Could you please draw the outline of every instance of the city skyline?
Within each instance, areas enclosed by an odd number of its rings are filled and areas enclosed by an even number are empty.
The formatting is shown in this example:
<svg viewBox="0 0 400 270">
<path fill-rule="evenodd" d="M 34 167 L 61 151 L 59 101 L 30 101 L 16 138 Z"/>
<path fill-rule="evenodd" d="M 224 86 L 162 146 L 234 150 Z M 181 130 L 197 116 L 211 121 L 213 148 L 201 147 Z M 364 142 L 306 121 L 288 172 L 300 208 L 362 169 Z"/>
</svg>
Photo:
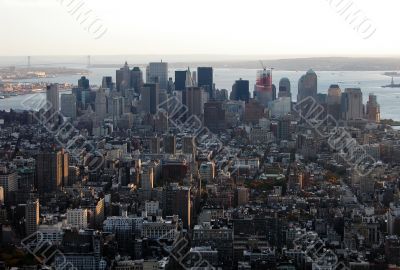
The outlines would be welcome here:
<svg viewBox="0 0 400 270">
<path fill-rule="evenodd" d="M 291 1 L 254 1 L 247 3 L 236 1 L 216 1 L 207 0 L 200 5 L 192 1 L 183 4 L 176 0 L 151 3 L 142 1 L 134 3 L 122 0 L 114 6 L 107 2 L 90 0 L 82 1 L 64 0 L 38 0 L 34 1 L 20 0 L 1 0 L 0 5 L 5 12 L 0 21 L 4 25 L 14 25 L 4 29 L 3 35 L 14 42 L 14 46 L 8 46 L 7 42 L 0 45 L 0 54 L 5 56 L 26 55 L 78 55 L 87 54 L 108 55 L 121 54 L 200 55 L 204 54 L 258 56 L 265 55 L 287 57 L 314 56 L 386 56 L 399 55 L 396 47 L 400 38 L 392 33 L 396 31 L 392 18 L 396 16 L 399 4 L 396 0 L 386 0 L 381 2 L 348 0 L 342 2 L 334 0 L 327 1 L 313 0 L 305 2 Z M 385 13 L 376 7 L 385 6 Z"/>
<path fill-rule="evenodd" d="M 319 0 L 297 1 L 293 0 L 141 1 L 117 0 L 0 0 L 3 41 L 0 45 L 0 270 L 57 269 L 95 270 L 195 270 L 253 270 L 273 269 L 280 270 L 341 269 L 345 270 L 400 269 L 400 54 L 396 46 L 400 40 L 393 22 L 400 4 L 394 0 Z"/>
</svg>

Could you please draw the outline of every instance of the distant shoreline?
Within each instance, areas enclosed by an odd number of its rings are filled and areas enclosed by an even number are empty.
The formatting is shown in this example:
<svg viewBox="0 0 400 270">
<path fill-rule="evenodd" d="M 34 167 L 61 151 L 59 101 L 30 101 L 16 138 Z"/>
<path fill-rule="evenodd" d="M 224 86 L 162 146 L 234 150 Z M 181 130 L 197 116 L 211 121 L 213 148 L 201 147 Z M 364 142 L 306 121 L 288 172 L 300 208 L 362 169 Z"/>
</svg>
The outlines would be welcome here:
<svg viewBox="0 0 400 270">
<path fill-rule="evenodd" d="M 274 68 L 277 70 L 296 71 L 307 70 L 311 68 L 316 71 L 372 71 L 393 72 L 400 71 L 400 57 L 328 57 L 280 58 L 249 56 L 216 56 L 206 55 L 180 56 L 176 55 L 170 56 L 162 56 L 158 55 L 152 56 L 119 55 L 115 56 L 91 56 L 91 61 L 87 64 L 87 56 L 36 56 L 32 57 L 32 67 L 38 67 L 48 65 L 53 63 L 58 66 L 72 66 L 77 65 L 95 68 L 120 68 L 126 60 L 130 66 L 143 66 L 150 62 L 156 62 L 161 61 L 168 62 L 171 68 L 180 68 L 190 66 L 211 66 L 215 68 L 235 68 L 258 69 L 262 68 L 261 61 L 265 67 Z M 20 62 L 22 57 L 0 57 L 0 62 L 4 67 L 11 66 L 15 63 Z"/>
</svg>

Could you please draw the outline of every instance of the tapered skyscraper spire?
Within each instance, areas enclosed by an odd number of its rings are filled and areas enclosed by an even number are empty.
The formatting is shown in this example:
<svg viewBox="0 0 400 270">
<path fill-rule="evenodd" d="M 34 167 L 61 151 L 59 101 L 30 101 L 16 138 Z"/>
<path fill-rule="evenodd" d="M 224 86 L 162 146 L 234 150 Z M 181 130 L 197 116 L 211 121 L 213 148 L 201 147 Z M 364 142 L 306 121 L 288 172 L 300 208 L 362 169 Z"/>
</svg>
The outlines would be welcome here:
<svg viewBox="0 0 400 270">
<path fill-rule="evenodd" d="M 186 74 L 186 85 L 184 86 L 189 87 L 193 87 L 194 85 L 193 80 L 191 74 L 190 68 L 188 67 Z"/>
</svg>

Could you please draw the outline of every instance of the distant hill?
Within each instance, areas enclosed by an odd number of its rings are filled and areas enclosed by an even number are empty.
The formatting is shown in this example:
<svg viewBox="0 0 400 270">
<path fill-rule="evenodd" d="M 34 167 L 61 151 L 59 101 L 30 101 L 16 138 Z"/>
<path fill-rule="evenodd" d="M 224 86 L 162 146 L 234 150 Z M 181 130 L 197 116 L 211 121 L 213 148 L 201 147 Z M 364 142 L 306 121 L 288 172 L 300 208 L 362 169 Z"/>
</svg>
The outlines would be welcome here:
<svg viewBox="0 0 400 270">
<path fill-rule="evenodd" d="M 266 60 L 262 60 L 265 67 L 272 67 L 278 70 L 287 70 L 292 71 L 313 69 L 317 71 L 400 71 L 400 58 L 358 58 L 336 57 L 321 57 L 317 58 L 300 58 L 288 59 Z M 252 60 L 250 61 L 238 60 L 240 61 L 220 61 L 212 62 L 208 61 L 200 62 L 186 62 L 170 63 L 170 67 L 203 66 L 212 66 L 218 68 L 226 67 L 227 68 L 251 68 L 260 69 L 261 65 L 259 61 Z"/>
</svg>

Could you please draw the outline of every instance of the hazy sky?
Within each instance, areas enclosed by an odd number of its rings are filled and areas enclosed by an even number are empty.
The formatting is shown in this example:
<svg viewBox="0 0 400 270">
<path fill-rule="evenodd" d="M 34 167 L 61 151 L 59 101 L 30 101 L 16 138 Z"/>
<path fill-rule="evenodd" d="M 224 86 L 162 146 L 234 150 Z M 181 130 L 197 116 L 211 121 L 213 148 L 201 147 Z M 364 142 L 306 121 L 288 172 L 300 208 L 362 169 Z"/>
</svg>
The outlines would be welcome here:
<svg viewBox="0 0 400 270">
<path fill-rule="evenodd" d="M 0 20 L 1 30 L 0 55 L 55 55 L 142 54 L 213 54 L 258 55 L 307 56 L 313 55 L 346 56 L 371 55 L 400 55 L 399 49 L 400 41 L 398 15 L 400 8 L 400 0 L 343 0 L 362 11 L 358 13 L 366 17 L 368 21 L 376 31 L 368 40 L 363 38 L 367 35 L 360 33 L 365 29 L 354 30 L 354 26 L 345 21 L 345 15 L 338 14 L 334 6 L 342 0 L 159 0 L 0 0 Z M 79 2 L 84 3 L 80 11 L 92 10 L 87 21 L 81 24 L 76 19 L 78 12 L 74 15 L 69 14 L 70 8 Z M 88 33 L 85 28 L 98 17 L 107 32 L 97 40 L 95 34 Z M 93 25 L 100 26 L 99 20 Z M 367 22 L 361 26 L 367 28 Z"/>
</svg>

